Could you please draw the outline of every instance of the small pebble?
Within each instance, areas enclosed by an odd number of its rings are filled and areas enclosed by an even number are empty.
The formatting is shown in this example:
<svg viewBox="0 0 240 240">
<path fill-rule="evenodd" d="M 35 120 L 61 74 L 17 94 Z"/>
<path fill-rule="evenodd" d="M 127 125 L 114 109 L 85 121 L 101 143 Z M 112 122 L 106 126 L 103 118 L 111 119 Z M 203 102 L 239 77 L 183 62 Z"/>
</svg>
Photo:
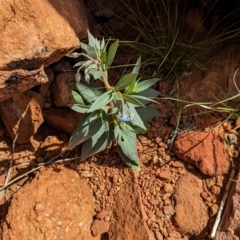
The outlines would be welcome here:
<svg viewBox="0 0 240 240">
<path fill-rule="evenodd" d="M 86 170 L 87 171 L 81 171 L 80 174 L 81 176 L 87 178 L 91 178 L 94 174 L 93 173 Z"/>
<path fill-rule="evenodd" d="M 159 178 L 163 180 L 170 180 L 171 178 L 171 173 L 169 169 L 168 170 L 160 171 L 160 173 L 158 175 Z"/>
<path fill-rule="evenodd" d="M 102 220 L 106 217 L 108 216 L 108 211 L 104 210 L 103 210 L 97 214 L 96 217 L 98 219 Z"/>
<path fill-rule="evenodd" d="M 164 239 L 162 235 L 159 231 L 156 231 L 155 234 L 156 239 L 159 240 L 163 240 Z"/>
<path fill-rule="evenodd" d="M 175 212 L 174 208 L 171 206 L 164 206 L 163 209 L 164 214 L 170 216 L 171 217 Z"/>
<path fill-rule="evenodd" d="M 182 162 L 178 161 L 171 161 L 169 165 L 174 167 L 177 168 L 184 168 L 184 164 Z"/>
<path fill-rule="evenodd" d="M 170 183 L 166 183 L 166 185 L 165 183 L 163 187 L 164 193 L 173 193 L 174 189 L 172 185 Z"/>
<path fill-rule="evenodd" d="M 190 164 L 188 164 L 187 167 L 189 170 L 194 170 L 195 169 L 194 166 L 193 166 Z"/>
<path fill-rule="evenodd" d="M 218 211 L 218 209 L 219 209 L 217 204 L 214 204 L 210 207 L 209 212 L 210 217 L 214 216 Z"/>
<path fill-rule="evenodd" d="M 111 217 L 109 216 L 108 216 L 104 218 L 105 223 L 106 222 L 110 222 L 111 221 Z"/>
<path fill-rule="evenodd" d="M 221 188 L 219 186 L 215 185 L 213 185 L 210 189 L 212 193 L 216 195 L 220 194 L 221 190 Z"/>
<path fill-rule="evenodd" d="M 154 206 L 155 206 L 159 205 L 159 201 L 156 199 L 153 199 L 149 200 L 150 204 Z"/>
</svg>

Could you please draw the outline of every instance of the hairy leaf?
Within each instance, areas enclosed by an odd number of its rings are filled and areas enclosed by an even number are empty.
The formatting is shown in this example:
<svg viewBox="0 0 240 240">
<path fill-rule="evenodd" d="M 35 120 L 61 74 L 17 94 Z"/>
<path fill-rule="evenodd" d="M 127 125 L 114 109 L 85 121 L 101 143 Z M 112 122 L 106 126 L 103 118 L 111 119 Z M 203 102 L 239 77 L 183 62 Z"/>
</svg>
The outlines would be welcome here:
<svg viewBox="0 0 240 240">
<path fill-rule="evenodd" d="M 106 106 L 113 98 L 113 91 L 109 90 L 111 91 L 108 91 L 104 93 L 96 99 L 90 108 L 88 112 L 92 112 Z"/>
<path fill-rule="evenodd" d="M 144 103 L 149 102 L 154 102 L 159 103 L 154 100 L 152 99 L 154 98 L 149 98 L 144 96 L 131 94 L 130 96 L 136 99 L 140 99 L 143 104 L 143 102 L 144 100 Z"/>
<path fill-rule="evenodd" d="M 94 47 L 88 45 L 86 53 L 90 56 L 95 59 L 97 59 L 97 55 L 96 51 Z"/>
<path fill-rule="evenodd" d="M 69 104 L 68 106 L 73 110 L 80 113 L 88 113 L 88 111 L 90 108 L 90 106 L 78 104 Z"/>
<path fill-rule="evenodd" d="M 103 51 L 101 54 L 101 61 L 104 65 L 106 63 L 107 55 L 106 51 Z"/>
<path fill-rule="evenodd" d="M 141 99 L 141 103 L 144 105 L 145 105 L 150 102 L 155 100 L 152 99 L 156 97 L 161 94 L 160 93 L 160 92 L 154 89 L 150 88 L 148 89 L 147 89 L 139 93 L 129 94 L 128 96 L 132 97 L 136 99 Z"/>
<path fill-rule="evenodd" d="M 105 114 L 102 120 L 102 125 L 98 132 L 95 134 L 89 139 L 83 143 L 82 148 L 81 156 L 81 160 L 83 160 L 97 153 L 102 151 L 107 148 L 108 144 L 109 145 L 112 140 L 112 132 L 109 131 L 109 123 L 106 115 Z"/>
<path fill-rule="evenodd" d="M 119 42 L 119 40 L 116 40 L 109 48 L 106 61 L 106 68 L 110 67 L 114 59 L 118 48 Z"/>
<path fill-rule="evenodd" d="M 95 134 L 98 132 L 102 125 L 102 122 L 100 117 L 96 114 L 90 114 L 86 119 L 81 122 L 80 123 L 74 131 L 69 141 L 68 147 L 71 148 L 75 147 L 76 146 L 90 138 Z"/>
<path fill-rule="evenodd" d="M 151 121 L 152 119 L 158 115 L 158 111 L 155 109 L 148 106 L 145 107 L 147 108 L 144 108 L 140 107 L 136 109 L 136 110 L 144 123 L 147 122 Z"/>
<path fill-rule="evenodd" d="M 75 52 L 71 53 L 65 55 L 68 56 L 66 57 L 77 58 L 82 54 Z"/>
<path fill-rule="evenodd" d="M 84 82 L 81 82 L 76 84 L 78 90 L 82 97 L 89 103 L 91 103 L 97 99 L 103 92 L 96 83 L 92 82 L 91 82 L 88 84 Z"/>
<path fill-rule="evenodd" d="M 97 39 L 94 38 L 92 34 L 88 31 L 87 30 L 88 36 L 88 42 L 89 40 L 88 44 L 92 47 L 95 47 L 95 42 L 96 44 Z"/>
<path fill-rule="evenodd" d="M 126 164 L 132 168 L 133 169 L 139 171 L 140 169 L 140 163 L 137 151 L 136 142 L 136 135 L 133 129 L 129 125 L 125 125 L 124 129 L 118 125 L 117 125 L 114 130 L 114 134 L 118 144 L 118 150 L 119 154 Z"/>
<path fill-rule="evenodd" d="M 127 103 L 128 106 L 130 111 L 131 115 L 133 115 L 133 125 L 137 126 L 145 130 L 146 130 L 145 126 L 141 118 L 135 108 L 131 103 Z"/>
<path fill-rule="evenodd" d="M 137 73 L 138 75 L 141 65 L 141 56 L 140 56 L 137 61 L 135 66 L 132 72 L 133 73 Z"/>
<path fill-rule="evenodd" d="M 80 46 L 83 51 L 84 49 L 84 52 L 87 52 L 88 45 L 82 42 L 81 41 L 81 45 Z"/>
<path fill-rule="evenodd" d="M 79 61 L 81 62 L 77 62 L 73 67 L 73 68 L 81 66 L 85 63 L 87 62 L 85 61 Z"/>
<path fill-rule="evenodd" d="M 148 128 L 147 130 L 148 123 L 146 123 L 145 126 L 146 130 L 143 129 L 137 126 L 133 126 L 131 127 L 135 130 L 134 131 L 137 135 L 140 134 L 146 134 L 149 130 Z"/>
<path fill-rule="evenodd" d="M 72 91 L 72 95 L 74 99 L 77 103 L 85 105 L 84 104 L 84 103 L 83 99 L 79 93 L 77 91 L 73 90 Z"/>
<path fill-rule="evenodd" d="M 139 106 L 145 107 L 145 105 L 141 102 L 143 101 L 140 101 L 133 96 L 129 95 L 127 95 L 123 94 L 123 97 L 125 101 L 133 104 Z"/>
<path fill-rule="evenodd" d="M 103 75 L 104 73 L 101 71 L 96 71 L 93 73 L 93 77 L 96 81 L 96 79 L 100 79 Z"/>
<path fill-rule="evenodd" d="M 135 82 L 133 82 L 126 88 L 125 89 L 124 94 L 131 94 L 134 90 L 136 84 L 136 80 Z"/>
<path fill-rule="evenodd" d="M 149 88 L 154 84 L 160 80 L 159 78 L 152 78 L 154 79 L 150 79 L 142 81 L 137 83 L 134 89 L 134 92 L 141 92 Z"/>
<path fill-rule="evenodd" d="M 101 42 L 101 46 L 100 47 L 101 51 L 105 52 L 106 48 L 104 36 Z"/>
<path fill-rule="evenodd" d="M 134 82 L 135 82 L 137 77 L 137 73 L 129 73 L 131 74 L 127 74 L 122 77 L 115 86 L 115 89 L 120 90 L 124 89 L 129 86 Z"/>
</svg>

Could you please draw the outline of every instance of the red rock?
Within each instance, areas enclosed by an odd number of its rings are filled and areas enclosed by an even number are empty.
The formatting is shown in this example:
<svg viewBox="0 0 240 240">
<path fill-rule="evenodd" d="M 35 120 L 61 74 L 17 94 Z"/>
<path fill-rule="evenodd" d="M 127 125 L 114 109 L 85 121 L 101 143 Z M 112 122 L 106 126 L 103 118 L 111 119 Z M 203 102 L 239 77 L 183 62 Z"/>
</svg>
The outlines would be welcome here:
<svg viewBox="0 0 240 240">
<path fill-rule="evenodd" d="M 15 138 L 16 134 L 19 134 L 15 142 L 19 144 L 29 143 L 30 139 L 37 131 L 40 126 L 43 122 L 42 110 L 41 109 L 42 104 L 39 99 L 41 99 L 40 95 L 32 91 L 29 91 L 25 93 L 19 93 L 12 95 L 12 99 L 0 104 L 0 113 L 5 126 L 12 140 Z"/>
<path fill-rule="evenodd" d="M 143 210 L 143 205 L 141 201 L 140 194 L 137 188 L 137 184 L 135 183 L 135 179 L 131 170 L 127 169 L 124 174 L 126 175 L 122 176 L 123 180 L 121 188 L 115 196 L 114 202 L 114 206 L 112 211 L 113 215 L 113 220 L 111 223 L 109 230 L 109 238 L 116 240 L 125 240 L 142 239 L 146 240 L 150 239 L 150 231 L 147 226 L 145 220 L 145 216 Z"/>
<path fill-rule="evenodd" d="M 102 220 L 107 216 L 109 215 L 109 212 L 105 210 L 103 210 L 97 214 L 96 217 L 97 219 Z"/>
<path fill-rule="evenodd" d="M 163 180 L 170 180 L 171 178 L 171 173 L 169 169 L 165 169 L 167 170 L 160 171 L 158 175 L 159 178 Z"/>
<path fill-rule="evenodd" d="M 200 195 L 203 190 L 199 183 L 200 179 L 194 175 L 190 173 L 186 173 L 179 181 L 176 186 L 175 195 L 176 206 L 175 207 L 176 214 L 175 215 L 175 220 L 179 228 L 179 232 L 186 233 L 194 235 L 204 234 L 204 230 L 207 226 L 209 218 L 208 213 L 208 209 Z M 199 235 L 199 239 L 201 239 Z"/>
<path fill-rule="evenodd" d="M 91 230 L 92 234 L 94 237 L 99 236 L 100 236 L 104 233 L 108 232 L 110 224 L 111 223 L 107 222 L 97 219 L 96 218 L 93 222 L 92 227 L 91 225 Z"/>
<path fill-rule="evenodd" d="M 151 205 L 155 206 L 159 205 L 159 201 L 156 199 L 150 199 L 149 201 Z"/>
<path fill-rule="evenodd" d="M 178 161 L 171 161 L 169 164 L 169 165 L 174 167 L 177 168 L 184 168 L 184 164 L 182 162 Z"/>
<path fill-rule="evenodd" d="M 173 193 L 174 189 L 172 185 L 173 184 L 168 183 L 164 184 L 163 188 L 164 192 L 165 193 L 171 193 L 169 194 Z"/>
<path fill-rule="evenodd" d="M 97 240 L 101 238 L 94 238 L 91 234 L 90 228 L 94 214 L 94 199 L 88 186 L 82 182 L 77 172 L 66 168 L 60 165 L 57 165 L 53 167 L 42 168 L 37 176 L 30 182 L 19 189 L 12 200 L 3 226 L 3 239 L 28 239 L 30 235 L 32 239 L 78 239 Z"/>
<path fill-rule="evenodd" d="M 221 188 L 219 186 L 215 185 L 213 185 L 213 187 L 212 185 L 210 189 L 212 193 L 216 195 L 220 194 L 221 190 Z"/>
<path fill-rule="evenodd" d="M 178 157 L 191 164 L 197 167 L 204 174 L 212 176 L 219 175 L 227 173 L 229 169 L 230 163 L 229 157 L 227 152 L 225 149 L 224 143 L 213 133 L 201 132 L 192 132 L 186 133 L 181 135 L 176 139 L 174 147 L 174 151 Z"/>
<path fill-rule="evenodd" d="M 163 207 L 163 211 L 165 215 L 172 216 L 175 212 L 174 208 L 173 207 L 173 206 L 168 205 L 170 206 L 165 206 Z"/>
<path fill-rule="evenodd" d="M 53 128 L 58 131 L 61 131 L 69 134 L 70 136 L 81 121 L 85 118 L 86 115 L 85 114 L 81 114 L 74 111 L 69 108 L 48 108 L 43 111 L 43 114 L 45 122 Z"/>
<path fill-rule="evenodd" d="M 59 140 L 56 136 L 48 136 L 43 142 L 40 146 L 38 150 L 38 155 L 45 157 L 47 153 L 51 153 L 52 156 L 54 156 L 58 155 L 61 151 L 63 146 L 63 142 Z"/>
<path fill-rule="evenodd" d="M 17 93 L 21 93 L 26 91 L 35 86 L 40 84 L 44 84 L 48 82 L 48 79 L 44 71 L 43 67 L 40 67 L 36 70 L 31 70 L 17 69 L 6 71 L 1 71 L 1 68 L 0 71 L 0 81 L 1 85 L 0 90 L 0 103 L 5 101 L 13 97 Z M 1 54 L 1 49 L 0 51 L 0 56 Z"/>
<path fill-rule="evenodd" d="M 53 97 L 55 106 L 60 107 L 69 107 L 68 104 L 75 104 L 76 102 L 73 97 L 71 92 L 72 90 L 76 90 L 76 84 L 75 73 L 73 72 L 68 72 L 64 73 L 58 74 L 52 86 Z"/>
<path fill-rule="evenodd" d="M 13 92 L 23 92 L 41 83 L 48 81 L 39 72 L 42 67 L 46 67 L 60 59 L 68 53 L 79 47 L 79 38 L 84 39 L 87 35 L 87 29 L 89 29 L 86 14 L 86 10 L 83 1 L 75 0 L 70 1 L 58 0 L 41 0 L 43 1 L 31 0 L 27 1 L 23 0 L 18 0 L 14 1 L 2 1 L 0 11 L 0 28 L 1 34 L 0 43 L 1 47 L 0 52 L 0 78 L 1 82 L 0 97 L 0 102 L 4 101 L 10 98 Z M 25 69 L 35 69 L 28 71 Z M 32 76 L 31 81 L 29 77 Z"/>
</svg>

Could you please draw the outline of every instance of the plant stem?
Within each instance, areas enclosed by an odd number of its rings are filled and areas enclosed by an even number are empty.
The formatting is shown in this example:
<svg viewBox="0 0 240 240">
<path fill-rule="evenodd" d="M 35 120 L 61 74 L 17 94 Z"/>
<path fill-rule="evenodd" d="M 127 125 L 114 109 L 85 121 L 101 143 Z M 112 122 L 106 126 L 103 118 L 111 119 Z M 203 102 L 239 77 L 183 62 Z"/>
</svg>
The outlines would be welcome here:
<svg viewBox="0 0 240 240">
<path fill-rule="evenodd" d="M 102 79 L 106 89 L 106 91 L 112 90 L 113 88 L 109 83 L 107 78 L 105 74 L 103 74 Z M 111 114 L 112 119 L 113 121 L 113 125 L 116 126 L 117 124 L 117 118 L 116 114 Z M 114 108 L 114 104 L 112 100 L 109 104 L 109 106 L 112 110 Z M 101 67 L 98 68 L 100 69 L 98 70 L 103 71 Z"/>
</svg>

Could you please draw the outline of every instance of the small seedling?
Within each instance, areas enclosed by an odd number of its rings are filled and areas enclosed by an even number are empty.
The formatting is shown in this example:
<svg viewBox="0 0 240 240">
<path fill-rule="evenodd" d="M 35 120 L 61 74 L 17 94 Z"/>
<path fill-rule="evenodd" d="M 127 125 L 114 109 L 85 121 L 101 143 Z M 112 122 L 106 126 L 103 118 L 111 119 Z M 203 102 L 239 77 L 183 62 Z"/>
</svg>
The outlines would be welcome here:
<svg viewBox="0 0 240 240">
<path fill-rule="evenodd" d="M 137 78 L 141 63 L 141 58 L 139 57 L 132 72 L 121 77 L 115 86 L 110 86 L 108 78 L 108 70 L 114 60 L 119 44 L 118 40 L 111 44 L 107 51 L 108 41 L 107 44 L 103 38 L 101 42 L 92 36 L 88 31 L 88 44 L 81 43 L 81 48 L 84 53 L 71 53 L 66 56 L 75 58 L 82 56 L 86 59 L 74 65 L 79 68 L 76 73 L 76 86 L 78 91 L 72 91 L 76 104 L 69 105 L 74 111 L 87 114 L 86 118 L 79 124 L 73 133 L 69 141 L 69 148 L 72 148 L 82 143 L 81 159 L 83 160 L 97 153 L 106 149 L 113 142 L 117 142 L 117 149 L 119 154 L 126 164 L 135 170 L 140 170 L 140 164 L 136 146 L 137 133 L 146 133 L 149 127 L 148 122 L 154 118 L 158 112 L 146 104 L 153 100 L 153 98 L 158 96 L 159 92 L 150 87 L 160 80 L 155 78 L 142 81 Z M 84 70 L 85 82 L 81 81 L 81 70 Z M 99 87 L 96 80 L 100 81 L 104 87 Z"/>
</svg>

